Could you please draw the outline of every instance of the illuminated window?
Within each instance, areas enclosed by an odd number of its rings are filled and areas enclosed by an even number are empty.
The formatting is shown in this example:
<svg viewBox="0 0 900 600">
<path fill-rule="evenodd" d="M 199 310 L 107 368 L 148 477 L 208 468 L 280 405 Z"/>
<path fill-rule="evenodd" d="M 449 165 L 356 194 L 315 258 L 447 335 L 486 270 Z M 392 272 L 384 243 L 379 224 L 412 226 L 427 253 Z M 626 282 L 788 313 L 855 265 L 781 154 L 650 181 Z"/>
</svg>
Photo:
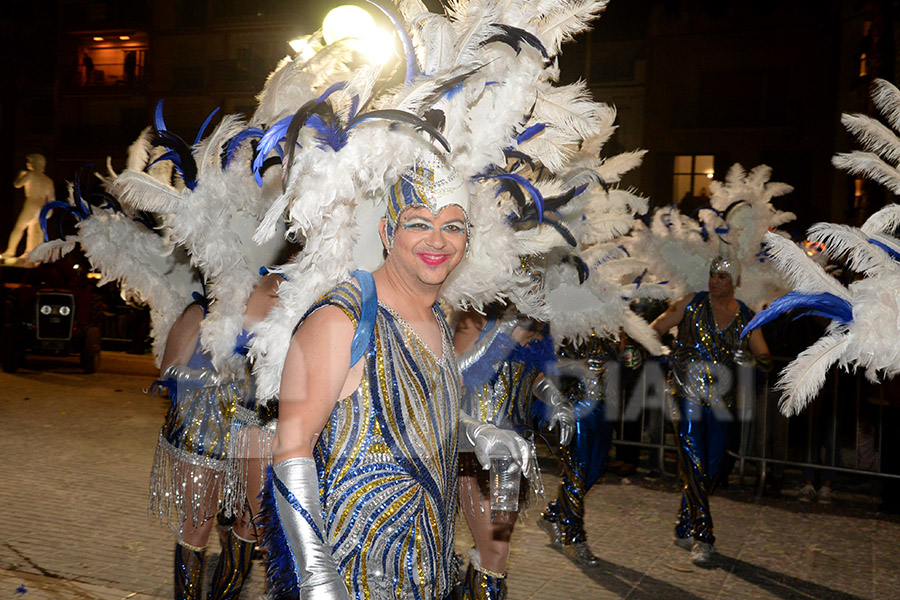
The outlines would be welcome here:
<svg viewBox="0 0 900 600">
<path fill-rule="evenodd" d="M 678 202 L 684 199 L 709 196 L 709 183 L 714 175 L 714 155 L 676 155 L 674 159 L 673 172 L 673 201 Z"/>
</svg>

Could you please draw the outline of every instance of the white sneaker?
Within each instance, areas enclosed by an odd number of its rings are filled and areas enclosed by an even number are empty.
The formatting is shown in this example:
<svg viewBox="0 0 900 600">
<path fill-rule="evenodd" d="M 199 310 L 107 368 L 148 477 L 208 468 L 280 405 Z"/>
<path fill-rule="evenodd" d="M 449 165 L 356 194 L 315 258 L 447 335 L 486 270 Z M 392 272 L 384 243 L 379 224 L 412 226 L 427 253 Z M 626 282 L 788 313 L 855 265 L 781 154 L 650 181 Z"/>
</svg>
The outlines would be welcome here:
<svg viewBox="0 0 900 600">
<path fill-rule="evenodd" d="M 801 502 L 810 502 L 816 499 L 816 491 L 812 484 L 806 484 L 801 489 L 798 496 L 798 500 Z"/>
<path fill-rule="evenodd" d="M 833 497 L 833 493 L 830 487 L 826 486 L 822 486 L 817 493 L 817 499 L 818 503 L 823 504 L 831 504 Z"/>
</svg>

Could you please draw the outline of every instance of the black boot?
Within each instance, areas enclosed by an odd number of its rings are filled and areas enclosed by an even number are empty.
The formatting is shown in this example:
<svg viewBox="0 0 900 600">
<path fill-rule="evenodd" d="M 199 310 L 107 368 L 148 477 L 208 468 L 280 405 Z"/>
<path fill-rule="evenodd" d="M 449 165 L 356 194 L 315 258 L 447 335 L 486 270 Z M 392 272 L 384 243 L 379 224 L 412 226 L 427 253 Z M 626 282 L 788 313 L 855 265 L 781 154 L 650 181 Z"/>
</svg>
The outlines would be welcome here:
<svg viewBox="0 0 900 600">
<path fill-rule="evenodd" d="M 212 580 L 208 600 L 236 600 L 239 596 L 252 564 L 251 560 L 254 542 L 246 541 L 238 537 L 233 530 L 229 530 Z"/>
<path fill-rule="evenodd" d="M 174 558 L 174 600 L 201 600 L 201 592 L 206 549 L 195 548 L 178 542 L 175 547 Z"/>
</svg>

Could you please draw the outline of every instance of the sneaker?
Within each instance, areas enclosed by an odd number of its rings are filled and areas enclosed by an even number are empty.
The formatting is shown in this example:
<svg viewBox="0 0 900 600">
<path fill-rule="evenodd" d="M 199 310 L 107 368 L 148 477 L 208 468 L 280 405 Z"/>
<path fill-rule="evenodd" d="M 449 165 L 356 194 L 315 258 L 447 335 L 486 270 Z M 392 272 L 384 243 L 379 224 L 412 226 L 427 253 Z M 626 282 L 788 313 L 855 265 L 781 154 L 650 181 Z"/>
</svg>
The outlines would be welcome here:
<svg viewBox="0 0 900 600">
<path fill-rule="evenodd" d="M 562 550 L 564 555 L 577 565 L 583 567 L 595 567 L 599 565 L 600 559 L 593 554 L 586 541 L 578 543 L 562 546 Z"/>
<path fill-rule="evenodd" d="M 693 544 L 693 540 L 691 536 L 688 536 L 683 538 L 676 535 L 674 538 L 673 542 L 676 546 L 689 551 L 692 550 Z"/>
<path fill-rule="evenodd" d="M 810 484 L 806 484 L 801 489 L 798 496 L 798 500 L 801 502 L 809 502 L 813 501 L 816 497 L 816 491 L 814 487 Z"/>
<path fill-rule="evenodd" d="M 833 493 L 830 487 L 826 486 L 822 486 L 817 493 L 817 499 L 818 503 L 823 504 L 831 504 L 833 497 Z"/>
<path fill-rule="evenodd" d="M 693 563 L 698 566 L 703 567 L 709 567 L 712 561 L 712 554 L 716 551 L 712 544 L 697 541 L 692 545 L 690 556 Z"/>
<path fill-rule="evenodd" d="M 550 544 L 552 548 L 558 549 L 562 547 L 561 538 L 561 531 L 558 523 L 548 520 L 545 514 L 542 514 L 537 521 L 538 527 L 547 533 L 550 539 Z"/>
</svg>

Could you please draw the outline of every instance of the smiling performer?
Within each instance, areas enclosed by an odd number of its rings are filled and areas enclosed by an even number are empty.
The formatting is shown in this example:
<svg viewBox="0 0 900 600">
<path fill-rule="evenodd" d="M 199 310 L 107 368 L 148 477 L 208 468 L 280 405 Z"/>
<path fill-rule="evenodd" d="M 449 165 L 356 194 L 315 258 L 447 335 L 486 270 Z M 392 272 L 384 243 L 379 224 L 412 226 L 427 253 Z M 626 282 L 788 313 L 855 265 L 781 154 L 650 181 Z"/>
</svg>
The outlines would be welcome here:
<svg viewBox="0 0 900 600">
<path fill-rule="evenodd" d="M 740 334 L 752 317 L 752 311 L 742 302 L 735 298 L 735 289 L 740 283 L 740 265 L 736 261 L 718 256 L 710 263 L 708 291 L 686 296 L 674 304 L 654 321 L 652 326 L 661 336 L 677 325 L 678 332 L 673 351 L 672 369 L 677 385 L 678 408 L 676 422 L 679 444 L 678 462 L 683 494 L 675 530 L 675 544 L 690 550 L 692 561 L 699 566 L 707 566 L 714 551 L 713 524 L 709 506 L 710 485 L 717 473 L 727 448 L 729 427 L 735 417 L 733 411 L 736 394 L 736 379 L 731 376 L 736 366 L 752 361 L 753 356 L 763 365 L 770 360 L 768 348 L 760 331 L 756 330 L 749 337 L 749 355 L 742 345 Z"/>
<path fill-rule="evenodd" d="M 432 154 L 407 171 L 388 192 L 386 214 L 378 229 L 387 255 L 384 264 L 373 273 L 359 271 L 324 295 L 309 309 L 293 335 L 282 378 L 271 491 L 299 581 L 301 598 L 400 597 L 443 598 L 450 592 L 456 498 L 457 428 L 460 382 L 449 328 L 436 302 L 441 285 L 465 256 L 468 238 L 468 188 L 463 179 Z"/>
</svg>

